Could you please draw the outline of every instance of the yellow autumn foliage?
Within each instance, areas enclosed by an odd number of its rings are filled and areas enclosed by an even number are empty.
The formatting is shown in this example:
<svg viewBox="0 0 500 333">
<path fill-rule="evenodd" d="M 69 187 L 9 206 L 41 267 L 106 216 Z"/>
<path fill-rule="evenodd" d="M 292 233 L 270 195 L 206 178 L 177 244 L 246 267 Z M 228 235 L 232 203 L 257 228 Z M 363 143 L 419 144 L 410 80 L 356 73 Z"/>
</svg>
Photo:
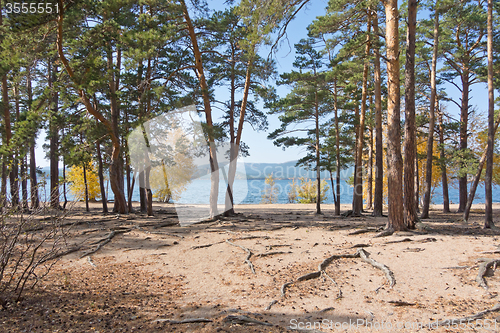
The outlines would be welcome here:
<svg viewBox="0 0 500 333">
<path fill-rule="evenodd" d="M 85 184 L 84 179 L 83 166 L 73 166 L 68 172 L 66 177 L 69 184 L 69 188 L 70 192 L 75 198 L 75 200 L 83 200 L 85 197 Z M 90 161 L 86 166 L 86 174 L 87 184 L 89 199 L 93 201 L 101 198 L 99 179 L 97 171 L 97 167 Z"/>
</svg>

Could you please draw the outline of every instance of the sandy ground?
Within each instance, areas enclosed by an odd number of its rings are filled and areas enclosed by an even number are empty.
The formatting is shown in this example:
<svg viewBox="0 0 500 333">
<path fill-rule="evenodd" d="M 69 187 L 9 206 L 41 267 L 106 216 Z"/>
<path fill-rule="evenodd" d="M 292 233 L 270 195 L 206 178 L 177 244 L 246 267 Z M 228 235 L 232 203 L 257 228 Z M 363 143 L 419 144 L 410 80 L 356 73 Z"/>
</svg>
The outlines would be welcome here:
<svg viewBox="0 0 500 333">
<path fill-rule="evenodd" d="M 388 237 L 374 238 L 375 233 L 384 227 L 387 218 L 373 218 L 368 211 L 361 217 L 335 217 L 332 205 L 323 205 L 323 215 L 314 215 L 314 205 L 293 204 L 281 205 L 241 205 L 236 207 L 237 217 L 183 227 L 177 225 L 174 206 L 155 203 L 156 216 L 101 214 L 97 203 L 88 214 L 79 203 L 69 218 L 75 221 L 67 247 L 81 246 L 80 250 L 62 257 L 52 269 L 46 280 L 36 288 L 27 292 L 23 300 L 0 311 L 0 332 L 282 332 L 302 330 L 309 332 L 411 332 L 422 331 L 445 332 L 500 332 L 500 312 L 487 313 L 480 318 L 467 318 L 461 322 L 439 322 L 446 319 L 463 318 L 494 307 L 499 301 L 500 280 L 495 270 L 487 270 L 486 278 L 488 290 L 480 287 L 476 281 L 480 264 L 487 258 L 500 258 L 500 254 L 494 252 L 500 244 L 500 230 L 482 230 L 484 206 L 474 205 L 469 223 L 464 223 L 458 213 L 442 214 L 439 206 L 432 207 L 431 218 L 423 221 L 423 228 L 412 232 L 400 232 Z M 309 280 L 304 275 L 318 271 L 318 265 L 333 255 L 353 254 L 365 250 L 371 259 L 386 266 L 393 274 L 396 283 L 391 287 L 387 274 L 360 258 L 333 258 L 322 274 Z M 96 252 L 88 256 L 81 257 L 114 230 L 120 232 Z M 500 204 L 494 204 L 495 222 L 500 226 Z M 187 323 L 181 321 L 202 318 L 208 322 Z M 349 235 L 364 228 L 368 232 Z M 346 205 L 341 210 L 346 211 L 351 207 Z"/>
</svg>

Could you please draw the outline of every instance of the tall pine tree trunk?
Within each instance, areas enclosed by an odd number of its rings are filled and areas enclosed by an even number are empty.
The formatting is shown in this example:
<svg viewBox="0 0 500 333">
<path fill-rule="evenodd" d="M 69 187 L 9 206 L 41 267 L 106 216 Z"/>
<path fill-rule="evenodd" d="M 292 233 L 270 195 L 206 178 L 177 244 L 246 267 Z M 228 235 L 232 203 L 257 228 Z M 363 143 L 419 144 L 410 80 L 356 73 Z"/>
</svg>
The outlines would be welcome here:
<svg viewBox="0 0 500 333">
<path fill-rule="evenodd" d="M 339 128 L 338 107 L 338 101 L 337 99 L 338 97 L 337 80 L 335 77 L 334 82 L 334 115 L 335 119 L 336 151 L 336 192 L 335 211 L 335 215 L 340 215 L 340 171 L 341 167 L 340 154 L 340 132 Z"/>
<path fill-rule="evenodd" d="M 7 77 L 5 74 L 2 78 L 2 94 L 4 122 L 4 135 L 2 139 L 2 144 L 9 147 L 12 135 L 11 130 L 11 123 L 9 105 L 8 86 Z M 5 207 L 7 202 L 7 178 L 9 174 L 9 166 L 11 161 L 8 155 L 3 155 L 2 172 L 2 186 L 1 190 L 2 202 L 2 207 Z"/>
<path fill-rule="evenodd" d="M 493 0 L 488 0 L 487 38 L 488 77 L 488 134 L 486 163 L 485 186 L 485 220 L 484 228 L 490 228 L 493 224 L 492 197 L 492 184 L 493 168 L 494 146 L 495 131 L 494 126 L 494 97 L 493 74 L 493 30 L 492 26 L 493 16 Z"/>
<path fill-rule="evenodd" d="M 405 156 L 404 161 L 404 206 L 406 226 L 410 229 L 415 229 L 415 225 L 417 218 L 416 214 L 415 191 L 415 170 L 416 148 L 415 104 L 415 50 L 416 30 L 417 0 L 408 0 L 408 17 L 407 40 L 406 60 L 405 71 L 405 131 L 404 152 Z"/>
<path fill-rule="evenodd" d="M 124 192 L 123 155 L 121 151 L 119 127 L 120 115 L 120 109 L 116 93 L 119 89 L 119 71 L 115 76 L 114 69 L 121 67 L 121 51 L 117 49 L 116 58 L 116 67 L 114 64 L 113 58 L 113 53 L 111 49 L 108 50 L 108 70 L 110 71 L 108 84 L 110 93 L 111 123 L 113 133 L 119 143 L 113 146 L 112 157 L 112 161 L 110 167 L 110 174 L 111 186 L 115 195 L 113 212 L 128 213 L 128 208 Z"/>
<path fill-rule="evenodd" d="M 209 90 L 204 73 L 204 70 L 201 52 L 198 45 L 197 37 L 194 26 L 191 20 L 184 0 L 181 0 L 181 3 L 183 14 L 193 49 L 193 53 L 195 58 L 195 66 L 197 78 L 198 78 L 202 95 L 206 119 L 209 145 L 209 162 L 211 170 L 210 208 L 210 216 L 214 217 L 214 216 L 218 215 L 217 208 L 218 195 L 219 175 L 219 170 L 215 143 L 215 139 L 213 131 L 212 111 L 210 101 Z"/>
<path fill-rule="evenodd" d="M 461 106 L 460 129 L 460 137 L 459 148 L 463 158 L 465 159 L 468 154 L 467 150 L 468 146 L 468 128 L 469 106 L 469 71 L 465 69 L 462 73 L 461 77 L 462 83 L 462 101 Z M 467 167 L 467 162 L 461 162 L 461 173 L 463 173 L 459 178 L 459 205 L 458 212 L 464 212 L 467 201 L 467 179 L 468 174 L 464 171 Z"/>
<path fill-rule="evenodd" d="M 373 195 L 372 197 L 373 191 L 373 148 L 374 134 L 373 127 L 374 126 L 370 125 L 369 130 L 370 137 L 369 138 L 369 150 L 368 163 L 368 167 L 367 174 L 368 172 L 367 187 L 367 200 L 366 209 L 369 210 L 373 208 Z"/>
<path fill-rule="evenodd" d="M 361 108 L 359 120 L 356 149 L 356 160 L 354 174 L 355 179 L 353 193 L 353 203 L 352 208 L 354 217 L 361 215 L 363 207 L 363 167 L 362 158 L 364 143 L 365 121 L 366 105 L 368 89 L 367 85 L 369 64 L 369 59 L 371 43 L 371 10 L 368 10 L 367 15 L 367 33 L 365 51 L 365 57 L 363 70 L 362 87 Z"/>
<path fill-rule="evenodd" d="M 55 73 L 57 70 L 53 65 L 53 59 L 48 59 L 48 85 L 51 90 L 51 106 L 49 122 L 49 132 L 50 150 L 49 154 L 50 164 L 50 206 L 55 209 L 60 209 L 59 196 L 59 157 L 58 153 L 59 143 L 59 130 L 57 120 L 56 121 L 58 110 L 58 94 L 53 87 L 53 83 L 55 79 Z"/>
<path fill-rule="evenodd" d="M 378 23 L 378 17 L 376 11 L 373 18 L 373 23 L 374 35 L 377 39 L 375 45 L 374 70 L 374 83 L 375 105 L 375 131 L 376 129 L 375 138 L 375 186 L 374 193 L 373 216 L 378 217 L 382 216 L 383 212 L 383 168 L 384 170 L 383 161 L 383 138 L 382 115 L 381 81 L 380 53 L 380 49 L 378 36 L 379 32 Z"/>
<path fill-rule="evenodd" d="M 31 208 L 36 210 L 39 206 L 39 195 L 37 182 L 36 165 L 35 151 L 36 145 L 36 133 L 33 133 L 33 136 L 30 141 L 29 153 L 30 159 L 29 165 L 30 173 L 29 180 L 30 178 L 30 192 Z M 28 104 L 28 108 L 31 113 L 32 108 L 33 98 L 32 88 L 31 73 L 31 67 L 28 70 L 27 84 Z"/>
<path fill-rule="evenodd" d="M 444 144 L 445 144 L 444 137 L 443 113 L 437 108 L 439 124 L 439 129 L 440 157 L 440 161 L 442 184 L 443 208 L 443 213 L 449 213 L 450 211 L 449 201 L 448 180 L 445 160 L 446 158 Z"/>
<path fill-rule="evenodd" d="M 88 189 L 87 176 L 86 169 L 86 165 L 84 162 L 83 167 L 83 173 L 84 185 L 85 197 L 85 201 L 86 211 L 88 212 L 90 211 L 89 206 L 89 198 Z"/>
<path fill-rule="evenodd" d="M 103 213 L 108 213 L 108 208 L 106 194 L 104 182 L 104 171 L 102 157 L 100 143 L 99 139 L 96 143 L 96 150 L 98 162 L 98 172 L 100 188 L 102 201 L 102 209 Z"/>
<path fill-rule="evenodd" d="M 10 182 L 11 188 L 11 193 L 12 203 L 13 207 L 19 207 L 19 193 L 20 195 L 19 186 L 19 163 L 20 151 L 19 147 L 12 147 L 11 151 L 13 155 L 13 161 L 11 167 L 11 178 Z M 15 113 L 16 119 L 15 117 L 14 124 L 19 118 L 19 110 L 20 104 L 19 106 L 18 86 L 15 82 L 13 87 L 15 108 Z"/>
<path fill-rule="evenodd" d="M 398 27 L 399 17 L 397 0 L 389 0 L 385 1 L 386 23 L 387 65 L 388 87 L 388 98 L 387 105 L 388 113 L 387 117 L 388 127 L 387 155 L 388 165 L 388 209 L 389 213 L 387 227 L 388 231 L 398 231 L 406 229 L 404 221 L 402 172 L 403 166 L 401 151 L 400 108 L 400 79 L 399 56 L 399 32 Z"/>
<path fill-rule="evenodd" d="M 429 213 L 431 190 L 432 172 L 433 156 L 434 134 L 435 118 L 436 96 L 437 92 L 436 85 L 436 80 L 439 34 L 439 10 L 438 12 L 439 1 L 436 1 L 435 5 L 434 20 L 434 38 L 433 53 L 431 69 L 431 94 L 430 99 L 429 122 L 429 130 L 427 144 L 426 174 L 425 185 L 425 190 L 421 218 L 425 219 L 429 217 Z"/>
<path fill-rule="evenodd" d="M 316 88 L 315 95 L 315 143 L 316 165 L 316 179 L 317 183 L 316 204 L 316 214 L 318 215 L 322 214 L 321 211 L 321 184 L 320 161 L 320 133 L 319 114 L 319 110 L 318 93 Z M 316 69 L 314 74 L 316 77 Z"/>
</svg>

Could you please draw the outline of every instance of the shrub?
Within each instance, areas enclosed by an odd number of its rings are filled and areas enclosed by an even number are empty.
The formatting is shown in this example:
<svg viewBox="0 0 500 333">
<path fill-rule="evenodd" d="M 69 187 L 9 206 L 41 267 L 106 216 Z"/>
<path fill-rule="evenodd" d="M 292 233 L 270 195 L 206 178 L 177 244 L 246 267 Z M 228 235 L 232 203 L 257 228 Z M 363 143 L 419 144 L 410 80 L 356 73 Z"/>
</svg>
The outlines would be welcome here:
<svg viewBox="0 0 500 333">
<path fill-rule="evenodd" d="M 40 207 L 27 214 L 21 210 L 5 206 L 0 209 L 0 305 L 5 309 L 10 302 L 19 301 L 26 288 L 32 288 L 47 275 L 59 256 L 65 243 L 65 236 L 67 232 L 64 228 L 63 221 L 68 211 L 58 211 L 48 208 L 48 204 L 41 203 Z"/>
</svg>

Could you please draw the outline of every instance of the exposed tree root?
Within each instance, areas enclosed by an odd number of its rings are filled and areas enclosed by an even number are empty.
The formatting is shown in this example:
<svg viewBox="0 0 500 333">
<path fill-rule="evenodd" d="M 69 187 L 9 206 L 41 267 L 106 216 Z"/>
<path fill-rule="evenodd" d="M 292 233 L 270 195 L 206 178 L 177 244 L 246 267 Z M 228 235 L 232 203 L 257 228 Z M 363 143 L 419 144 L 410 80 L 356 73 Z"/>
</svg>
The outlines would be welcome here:
<svg viewBox="0 0 500 333">
<path fill-rule="evenodd" d="M 349 236 L 354 235 L 356 235 L 366 233 L 379 231 L 379 229 L 377 228 L 365 228 L 363 229 L 359 229 L 352 232 L 348 233 Z"/>
<path fill-rule="evenodd" d="M 385 242 L 384 244 L 390 244 L 406 242 L 411 242 L 424 243 L 431 242 L 435 242 L 438 240 L 435 238 L 429 238 L 431 237 L 419 240 L 415 240 L 408 238 L 406 238 L 399 240 Z"/>
<path fill-rule="evenodd" d="M 396 231 L 392 228 L 388 228 L 384 230 L 374 236 L 374 238 L 390 236 Z"/>
<path fill-rule="evenodd" d="M 164 322 L 172 324 L 179 324 L 198 323 L 204 323 L 213 322 L 213 320 L 204 318 L 189 318 L 187 319 L 181 320 L 161 319 L 157 319 L 152 321 L 152 323 L 159 322 Z"/>
<path fill-rule="evenodd" d="M 409 238 L 404 238 L 404 239 L 392 241 L 385 242 L 384 244 L 392 244 L 406 242 L 412 242 L 413 240 Z"/>
<path fill-rule="evenodd" d="M 278 301 L 276 300 L 272 300 L 269 304 L 264 310 L 267 311 L 269 311 L 274 304 L 278 303 Z"/>
<path fill-rule="evenodd" d="M 286 288 L 293 283 L 305 281 L 318 278 L 321 276 L 330 263 L 334 260 L 344 258 L 360 258 L 374 267 L 383 271 L 391 287 L 395 286 L 396 281 L 393 273 L 387 266 L 369 258 L 369 253 L 362 248 L 360 248 L 353 254 L 347 254 L 333 255 L 327 258 L 322 262 L 318 265 L 318 271 L 308 273 L 297 278 L 294 282 L 290 282 L 283 284 L 280 290 L 282 297 L 285 296 Z M 380 287 L 376 290 L 380 289 Z M 333 279 L 330 280 L 334 281 Z"/>
<path fill-rule="evenodd" d="M 96 242 L 92 243 L 92 245 L 96 244 L 100 244 L 94 249 L 84 253 L 80 256 L 80 259 L 84 257 L 95 253 L 100 249 L 106 244 L 110 242 L 116 235 L 126 233 L 131 231 L 131 229 L 121 229 L 117 230 L 114 230 L 109 233 L 108 236 Z"/>
<path fill-rule="evenodd" d="M 363 249 L 359 249 L 357 252 L 362 260 L 383 271 L 386 276 L 387 280 L 389 281 L 391 289 L 394 285 L 395 285 L 396 281 L 393 273 L 387 266 L 374 260 L 374 259 L 369 258 L 369 253 L 367 252 Z"/>
<path fill-rule="evenodd" d="M 479 312 L 473 315 L 460 318 L 451 319 L 447 319 L 439 321 L 426 325 L 426 327 L 430 327 L 432 328 L 436 327 L 452 325 L 464 323 L 469 323 L 467 322 L 472 321 L 483 318 L 486 314 L 493 312 L 497 312 L 500 311 L 500 303 L 496 303 L 491 309 L 487 309 Z"/>
<path fill-rule="evenodd" d="M 256 255 L 256 257 L 263 257 L 275 255 L 282 254 L 289 254 L 293 252 L 290 251 L 286 252 L 280 251 L 272 251 L 274 252 L 269 252 Z"/>
<path fill-rule="evenodd" d="M 480 287 L 485 288 L 483 289 L 488 290 L 488 288 L 485 278 L 484 280 L 484 276 L 489 268 L 492 266 L 495 268 L 500 263 L 500 259 L 489 259 L 481 264 L 479 267 L 478 276 L 477 274 L 476 281 Z"/>
<path fill-rule="evenodd" d="M 252 253 L 249 249 L 245 247 L 231 242 L 232 241 L 226 240 L 226 244 L 227 243 L 233 246 L 239 247 L 248 253 L 244 261 L 248 264 L 253 274 L 256 274 L 254 267 L 251 261 L 249 260 L 252 255 Z"/>
<path fill-rule="evenodd" d="M 276 247 L 289 247 L 292 245 L 288 244 L 276 244 L 274 245 L 266 245 L 266 250 L 270 250 L 269 251 Z"/>
<path fill-rule="evenodd" d="M 246 325 L 250 324 L 254 324 L 268 326 L 273 326 L 273 324 L 272 324 L 254 319 L 244 315 L 229 315 L 223 319 L 224 322 L 228 322 L 234 324 Z"/>
</svg>

